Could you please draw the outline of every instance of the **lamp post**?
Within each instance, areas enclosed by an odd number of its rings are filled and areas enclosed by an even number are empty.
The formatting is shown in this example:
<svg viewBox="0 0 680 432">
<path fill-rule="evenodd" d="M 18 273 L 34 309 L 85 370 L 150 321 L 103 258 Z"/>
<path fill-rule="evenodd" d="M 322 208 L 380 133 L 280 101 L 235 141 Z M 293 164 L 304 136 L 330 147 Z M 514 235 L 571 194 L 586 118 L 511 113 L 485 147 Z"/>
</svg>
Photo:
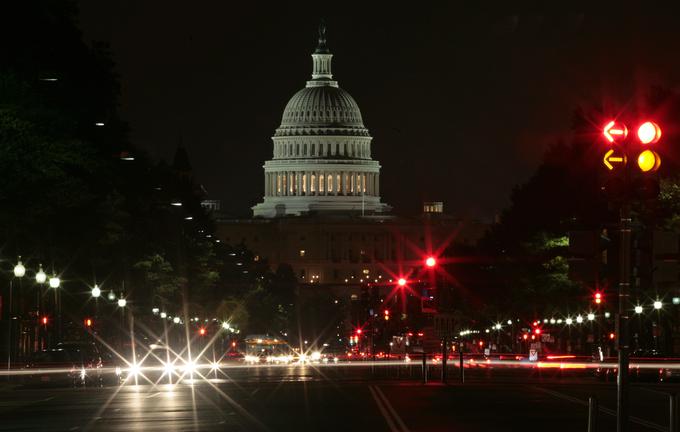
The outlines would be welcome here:
<svg viewBox="0 0 680 432">
<path fill-rule="evenodd" d="M 12 330 L 14 317 L 13 316 L 13 282 L 17 277 L 20 281 L 25 274 L 26 270 L 21 261 L 21 257 L 19 255 L 18 261 L 13 270 L 13 277 L 10 281 L 9 288 L 8 323 L 7 350 L 8 357 L 7 358 L 7 366 L 8 372 L 11 368 L 11 364 L 12 352 L 14 347 L 12 341 Z"/>
<path fill-rule="evenodd" d="M 44 315 L 43 298 L 43 287 L 47 280 L 47 276 L 44 271 L 41 264 L 39 264 L 39 268 L 35 275 L 35 281 L 37 285 L 36 296 L 36 342 L 35 349 L 36 351 L 45 347 L 45 345 L 42 341 L 44 336 L 46 336 L 42 331 L 42 327 L 40 324 L 41 315 Z M 41 338 L 41 333 L 43 334 Z"/>
<path fill-rule="evenodd" d="M 54 301 L 57 321 L 56 326 L 57 340 L 61 340 L 62 334 L 62 321 L 61 306 L 60 295 L 59 290 L 61 282 L 59 277 L 54 273 L 49 279 L 48 283 L 50 288 L 54 290 Z"/>
</svg>

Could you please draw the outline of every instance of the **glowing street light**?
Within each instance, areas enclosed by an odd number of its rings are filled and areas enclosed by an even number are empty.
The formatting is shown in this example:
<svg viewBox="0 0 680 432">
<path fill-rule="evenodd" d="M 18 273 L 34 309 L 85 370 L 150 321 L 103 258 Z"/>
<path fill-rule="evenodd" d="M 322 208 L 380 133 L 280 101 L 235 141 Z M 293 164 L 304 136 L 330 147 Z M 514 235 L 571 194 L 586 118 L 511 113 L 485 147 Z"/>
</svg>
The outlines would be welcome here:
<svg viewBox="0 0 680 432">
<path fill-rule="evenodd" d="M 654 309 L 658 310 L 662 309 L 662 302 L 658 300 L 655 300 L 653 304 Z"/>
<path fill-rule="evenodd" d="M 14 276 L 18 278 L 22 278 L 25 274 L 26 270 L 24 266 L 21 261 L 21 257 L 19 255 L 18 260 L 18 261 L 13 270 L 14 272 Z"/>
<path fill-rule="evenodd" d="M 433 257 L 431 256 L 426 258 L 425 263 L 427 267 L 432 268 L 436 265 L 436 259 Z"/>
<path fill-rule="evenodd" d="M 167 313 L 165 312 L 161 312 L 160 314 L 160 318 L 165 319 L 167 317 Z"/>
<path fill-rule="evenodd" d="M 583 317 L 580 315 L 579 314 L 576 318 L 576 322 L 580 324 L 581 323 L 583 322 Z"/>
<path fill-rule="evenodd" d="M 407 282 L 405 278 L 399 278 L 397 282 L 399 286 L 403 286 L 402 287 L 406 285 L 406 281 Z"/>
<path fill-rule="evenodd" d="M 35 276 L 36 283 L 43 285 L 47 280 L 47 276 L 42 267 L 42 264 L 39 264 L 39 269 Z"/>
<path fill-rule="evenodd" d="M 587 316 L 587 318 L 589 321 L 593 321 L 595 319 L 595 315 L 593 313 L 589 313 Z"/>
<path fill-rule="evenodd" d="M 96 285 L 92 288 L 91 293 L 92 297 L 96 298 L 100 297 L 101 293 L 101 289 L 95 284 Z"/>
<path fill-rule="evenodd" d="M 117 303 L 118 307 L 122 308 L 126 307 L 127 302 L 125 298 L 119 298 Z"/>
<path fill-rule="evenodd" d="M 53 276 L 49 278 L 49 284 L 50 288 L 54 288 L 55 289 L 60 287 L 60 278 L 55 275 L 53 275 Z"/>
<path fill-rule="evenodd" d="M 572 318 L 566 318 L 565 323 L 568 325 L 572 325 L 573 321 Z"/>
<path fill-rule="evenodd" d="M 179 324 L 180 323 L 180 319 L 179 317 L 175 317 L 174 316 L 173 321 L 175 324 Z"/>
<path fill-rule="evenodd" d="M 634 310 L 636 314 L 641 314 L 643 311 L 643 307 L 639 305 L 635 306 Z"/>
</svg>

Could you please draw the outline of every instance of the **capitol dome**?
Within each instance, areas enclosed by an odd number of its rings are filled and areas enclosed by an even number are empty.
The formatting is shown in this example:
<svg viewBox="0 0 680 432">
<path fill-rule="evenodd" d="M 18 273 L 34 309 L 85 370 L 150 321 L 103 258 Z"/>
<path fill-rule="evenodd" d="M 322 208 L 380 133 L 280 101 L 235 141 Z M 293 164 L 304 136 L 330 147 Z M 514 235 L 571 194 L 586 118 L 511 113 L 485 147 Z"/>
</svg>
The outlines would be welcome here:
<svg viewBox="0 0 680 432">
<path fill-rule="evenodd" d="M 360 110 L 357 104 L 350 94 L 335 85 L 314 85 L 316 82 L 312 81 L 313 85 L 306 87 L 297 92 L 290 100 L 284 110 L 280 127 L 276 130 L 276 136 L 306 133 L 308 129 L 330 128 L 334 130 L 330 133 L 338 133 L 338 129 L 344 129 L 344 133 L 356 135 L 368 135 L 368 130 L 364 127 Z"/>
<path fill-rule="evenodd" d="M 253 207 L 254 216 L 267 218 L 291 215 L 302 215 L 317 212 L 352 214 L 372 214 L 390 211 L 390 206 L 380 202 L 379 189 L 380 164 L 371 158 L 371 137 L 368 130 L 364 125 L 359 107 L 350 94 L 340 88 L 331 73 L 331 61 L 333 56 L 326 46 L 326 31 L 323 25 L 319 27 L 319 39 L 316 51 L 312 54 L 313 68 L 311 80 L 288 101 L 283 113 L 281 123 L 272 138 L 274 150 L 272 160 L 265 161 L 265 194 L 263 202 Z"/>
</svg>

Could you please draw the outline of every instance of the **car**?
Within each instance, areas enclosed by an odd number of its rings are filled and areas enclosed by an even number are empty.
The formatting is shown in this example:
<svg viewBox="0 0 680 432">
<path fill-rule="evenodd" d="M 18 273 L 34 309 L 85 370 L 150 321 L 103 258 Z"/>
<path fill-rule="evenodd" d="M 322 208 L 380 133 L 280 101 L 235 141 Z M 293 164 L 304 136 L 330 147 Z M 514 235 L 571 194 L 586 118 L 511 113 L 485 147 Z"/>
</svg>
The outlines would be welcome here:
<svg viewBox="0 0 680 432">
<path fill-rule="evenodd" d="M 58 344 L 53 348 L 40 351 L 33 354 L 24 365 L 22 376 L 22 383 L 27 386 L 81 386 L 102 385 L 105 381 L 104 364 L 101 356 L 95 344 L 84 342 L 65 342 Z"/>
<path fill-rule="evenodd" d="M 656 350 L 636 350 L 630 353 L 629 362 L 630 360 L 629 373 L 630 381 L 646 381 L 657 382 L 665 380 L 670 380 L 673 376 L 674 372 L 669 373 L 663 368 L 658 368 L 655 364 L 663 360 L 663 356 Z M 612 367 L 600 366 L 594 369 L 595 376 L 604 381 L 615 381 L 619 370 L 616 366 Z M 615 357 L 609 357 L 604 359 L 603 363 L 608 363 L 616 365 L 619 360 Z"/>
</svg>

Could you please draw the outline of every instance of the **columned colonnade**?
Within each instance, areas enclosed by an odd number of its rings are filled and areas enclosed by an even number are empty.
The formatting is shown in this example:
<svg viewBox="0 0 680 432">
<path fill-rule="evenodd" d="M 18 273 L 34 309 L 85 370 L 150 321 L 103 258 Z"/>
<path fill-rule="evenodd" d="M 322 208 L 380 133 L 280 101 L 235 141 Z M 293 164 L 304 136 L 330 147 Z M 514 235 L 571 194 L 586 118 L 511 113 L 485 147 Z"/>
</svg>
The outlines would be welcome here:
<svg viewBox="0 0 680 432">
<path fill-rule="evenodd" d="M 278 171 L 265 173 L 265 196 L 358 196 L 362 195 L 373 196 L 379 196 L 379 174 L 370 172 L 324 171 Z"/>
</svg>

